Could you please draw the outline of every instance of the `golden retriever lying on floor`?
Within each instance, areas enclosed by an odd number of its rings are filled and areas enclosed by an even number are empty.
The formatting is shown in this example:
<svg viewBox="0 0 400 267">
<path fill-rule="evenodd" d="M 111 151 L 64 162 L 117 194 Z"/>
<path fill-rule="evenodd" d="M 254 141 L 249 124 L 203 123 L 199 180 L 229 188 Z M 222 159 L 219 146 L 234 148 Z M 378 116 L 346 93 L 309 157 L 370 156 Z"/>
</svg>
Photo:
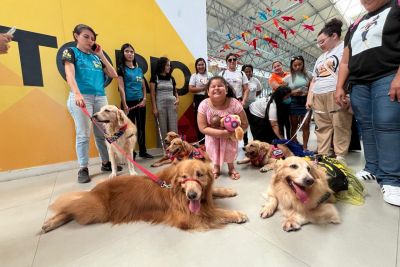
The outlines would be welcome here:
<svg viewBox="0 0 400 267">
<path fill-rule="evenodd" d="M 267 193 L 268 197 L 267 201 L 261 211 L 261 217 L 266 218 L 272 216 L 277 208 L 282 211 L 284 219 L 283 224 L 283 230 L 287 231 L 300 230 L 301 226 L 310 222 L 319 224 L 334 223 L 340 223 L 340 218 L 336 207 L 331 203 L 326 203 L 326 201 L 333 202 L 334 200 L 331 189 L 328 186 L 326 174 L 322 169 L 315 164 L 302 158 L 293 156 L 284 160 L 280 160 L 276 163 L 270 186 Z"/>
<path fill-rule="evenodd" d="M 133 157 L 133 152 L 135 148 L 137 140 L 137 129 L 130 119 L 126 116 L 124 112 L 113 105 L 106 105 L 101 108 L 100 111 L 94 114 L 93 117 L 96 121 L 104 123 L 107 135 L 106 139 L 114 143 L 124 151 L 128 156 Z M 125 156 L 121 154 L 115 146 L 107 141 L 107 145 L 108 149 L 109 159 L 111 163 L 112 171 L 109 178 L 114 178 L 117 174 L 117 155 L 122 159 L 127 162 L 130 175 L 137 175 L 133 163 L 127 160 Z"/>
<path fill-rule="evenodd" d="M 80 224 L 104 223 L 109 222 L 116 224 L 137 221 L 144 221 L 157 224 L 162 223 L 185 230 L 203 230 L 220 227 L 228 223 L 243 223 L 247 221 L 247 217 L 242 212 L 217 208 L 213 201 L 213 195 L 217 197 L 229 197 L 237 195 L 233 190 L 222 188 L 213 188 L 213 177 L 210 165 L 198 160 L 186 160 L 163 170 L 157 175 L 172 187 L 170 188 L 163 188 L 146 176 L 122 176 L 107 180 L 98 184 L 90 192 L 82 192 L 68 193 L 60 197 L 52 204 L 51 208 L 56 214 L 45 222 L 42 228 L 42 232 L 48 232 L 72 220 L 76 220 Z"/>
<path fill-rule="evenodd" d="M 158 167 L 163 165 L 172 163 L 172 161 L 168 155 L 164 155 L 161 159 L 157 161 L 152 164 L 151 163 L 151 167 Z M 179 138 L 179 135 L 177 133 L 170 131 L 172 132 L 168 132 L 164 140 L 165 145 L 168 147 L 173 139 L 178 138 Z"/>
<path fill-rule="evenodd" d="M 197 159 L 201 160 L 205 162 L 211 162 L 211 160 L 208 155 L 203 149 L 195 147 L 186 141 L 184 141 L 180 138 L 176 138 L 171 141 L 171 142 L 166 151 L 168 156 L 175 164 L 180 161 L 187 159 Z"/>
<path fill-rule="evenodd" d="M 276 159 L 271 158 L 272 152 L 272 145 L 268 143 L 255 140 L 249 142 L 243 149 L 245 153 L 246 158 L 242 160 L 237 161 L 237 164 L 244 164 L 251 163 L 252 166 L 257 167 L 261 167 L 259 172 L 266 172 L 273 169 Z M 285 158 L 286 158 L 294 155 L 287 146 L 278 144 L 278 148 L 281 149 Z"/>
</svg>

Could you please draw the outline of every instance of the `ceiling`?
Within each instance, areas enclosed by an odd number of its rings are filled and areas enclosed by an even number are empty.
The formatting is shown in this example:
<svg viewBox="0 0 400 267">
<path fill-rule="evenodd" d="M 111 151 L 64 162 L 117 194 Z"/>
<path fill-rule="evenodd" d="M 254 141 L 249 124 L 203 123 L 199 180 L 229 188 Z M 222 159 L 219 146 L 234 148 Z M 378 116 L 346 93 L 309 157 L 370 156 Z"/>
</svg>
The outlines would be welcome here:
<svg viewBox="0 0 400 267">
<path fill-rule="evenodd" d="M 349 21 L 348 17 L 343 16 L 343 6 L 334 5 L 342 0 L 313 0 L 309 1 L 295 0 L 207 0 L 207 20 L 208 52 L 209 60 L 223 62 L 228 52 L 236 53 L 240 56 L 239 64 L 251 64 L 259 71 L 268 73 L 271 69 L 271 63 L 275 60 L 279 60 L 288 68 L 292 56 L 302 55 L 305 59 L 307 69 L 311 70 L 317 57 L 322 53 L 316 44 L 316 37 L 326 22 L 333 18 L 340 18 L 344 23 L 342 37 L 346 33 Z M 360 11 L 355 11 L 353 6 L 348 5 L 344 8 L 353 8 L 352 13 L 354 17 L 359 15 Z M 356 2 L 346 0 L 345 3 Z M 277 48 L 273 46 L 276 41 Z M 306 30 L 304 24 L 308 25 Z M 286 39 L 283 33 L 286 32 Z"/>
</svg>

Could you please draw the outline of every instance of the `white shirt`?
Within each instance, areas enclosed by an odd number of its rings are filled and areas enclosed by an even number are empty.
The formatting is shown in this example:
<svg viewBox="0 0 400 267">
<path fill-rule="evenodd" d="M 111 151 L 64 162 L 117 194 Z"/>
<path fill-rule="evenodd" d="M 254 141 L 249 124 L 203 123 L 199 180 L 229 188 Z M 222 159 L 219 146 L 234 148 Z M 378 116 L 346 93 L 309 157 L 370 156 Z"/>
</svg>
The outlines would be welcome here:
<svg viewBox="0 0 400 267">
<path fill-rule="evenodd" d="M 265 113 L 267 106 L 268 99 L 265 97 L 261 97 L 263 98 L 257 98 L 254 102 L 250 104 L 249 109 L 250 113 L 257 117 L 261 118 L 265 118 Z M 270 104 L 268 116 L 270 121 L 277 121 L 277 109 L 275 101 L 274 101 Z"/>
<path fill-rule="evenodd" d="M 237 98 L 242 98 L 243 94 L 243 85 L 248 84 L 248 80 L 246 75 L 243 72 L 239 71 L 234 71 L 226 70 L 219 73 L 219 76 L 221 76 L 232 86 L 235 91 L 235 92 Z"/>
<path fill-rule="evenodd" d="M 330 51 L 323 54 L 318 58 L 314 67 L 313 76 L 315 81 L 312 90 L 314 94 L 321 94 L 330 92 L 335 91 L 337 81 L 336 77 L 332 76 L 330 72 L 326 68 L 328 67 L 334 74 L 338 75 L 340 61 L 343 55 L 344 45 L 343 41 L 341 43 Z"/>
<path fill-rule="evenodd" d="M 256 100 L 256 98 L 257 92 L 261 92 L 262 88 L 260 81 L 256 78 L 252 76 L 248 82 L 249 92 L 248 99 L 246 105 L 247 106 Z"/>
<path fill-rule="evenodd" d="M 189 85 L 191 85 L 197 88 L 201 88 L 204 89 L 209 80 L 213 75 L 209 72 L 201 74 L 200 73 L 196 73 L 192 74 L 190 78 Z M 202 91 L 198 93 L 193 93 L 199 95 L 204 95 L 206 91 Z"/>
</svg>

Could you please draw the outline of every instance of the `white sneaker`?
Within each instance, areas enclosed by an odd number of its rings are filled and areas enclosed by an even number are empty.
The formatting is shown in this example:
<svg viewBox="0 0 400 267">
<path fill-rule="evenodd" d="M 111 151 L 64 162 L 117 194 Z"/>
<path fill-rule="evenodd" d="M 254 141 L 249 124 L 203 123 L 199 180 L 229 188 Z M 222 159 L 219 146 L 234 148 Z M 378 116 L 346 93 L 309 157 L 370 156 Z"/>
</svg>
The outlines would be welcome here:
<svg viewBox="0 0 400 267">
<path fill-rule="evenodd" d="M 383 200 L 388 203 L 393 205 L 400 206 L 400 187 L 388 185 L 383 185 L 381 188 L 381 190 L 383 194 Z"/>
<path fill-rule="evenodd" d="M 372 182 L 376 181 L 376 176 L 367 171 L 363 170 L 358 171 L 355 175 L 359 180 L 366 182 Z"/>
<path fill-rule="evenodd" d="M 342 156 L 336 156 L 336 160 L 338 160 L 344 163 L 345 165 L 346 163 L 345 158 Z"/>
</svg>

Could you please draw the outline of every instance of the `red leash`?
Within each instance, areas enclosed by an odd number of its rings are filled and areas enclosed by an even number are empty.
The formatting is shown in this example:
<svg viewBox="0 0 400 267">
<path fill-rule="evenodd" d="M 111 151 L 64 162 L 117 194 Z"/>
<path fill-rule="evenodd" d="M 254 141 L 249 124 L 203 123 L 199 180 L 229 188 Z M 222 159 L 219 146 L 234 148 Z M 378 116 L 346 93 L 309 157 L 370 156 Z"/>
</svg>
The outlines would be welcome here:
<svg viewBox="0 0 400 267">
<path fill-rule="evenodd" d="M 146 175 L 152 180 L 159 185 L 164 188 L 171 188 L 171 185 L 168 184 L 164 181 L 160 179 L 152 173 L 142 166 L 135 161 L 134 162 L 133 158 L 129 155 L 120 147 L 114 142 L 109 142 L 111 146 L 112 145 L 123 155 L 132 163 Z M 88 116 L 91 121 L 102 131 L 104 135 L 108 135 L 107 134 L 100 124 L 93 119 L 87 110 L 86 107 L 80 107 L 84 114 Z"/>
</svg>

